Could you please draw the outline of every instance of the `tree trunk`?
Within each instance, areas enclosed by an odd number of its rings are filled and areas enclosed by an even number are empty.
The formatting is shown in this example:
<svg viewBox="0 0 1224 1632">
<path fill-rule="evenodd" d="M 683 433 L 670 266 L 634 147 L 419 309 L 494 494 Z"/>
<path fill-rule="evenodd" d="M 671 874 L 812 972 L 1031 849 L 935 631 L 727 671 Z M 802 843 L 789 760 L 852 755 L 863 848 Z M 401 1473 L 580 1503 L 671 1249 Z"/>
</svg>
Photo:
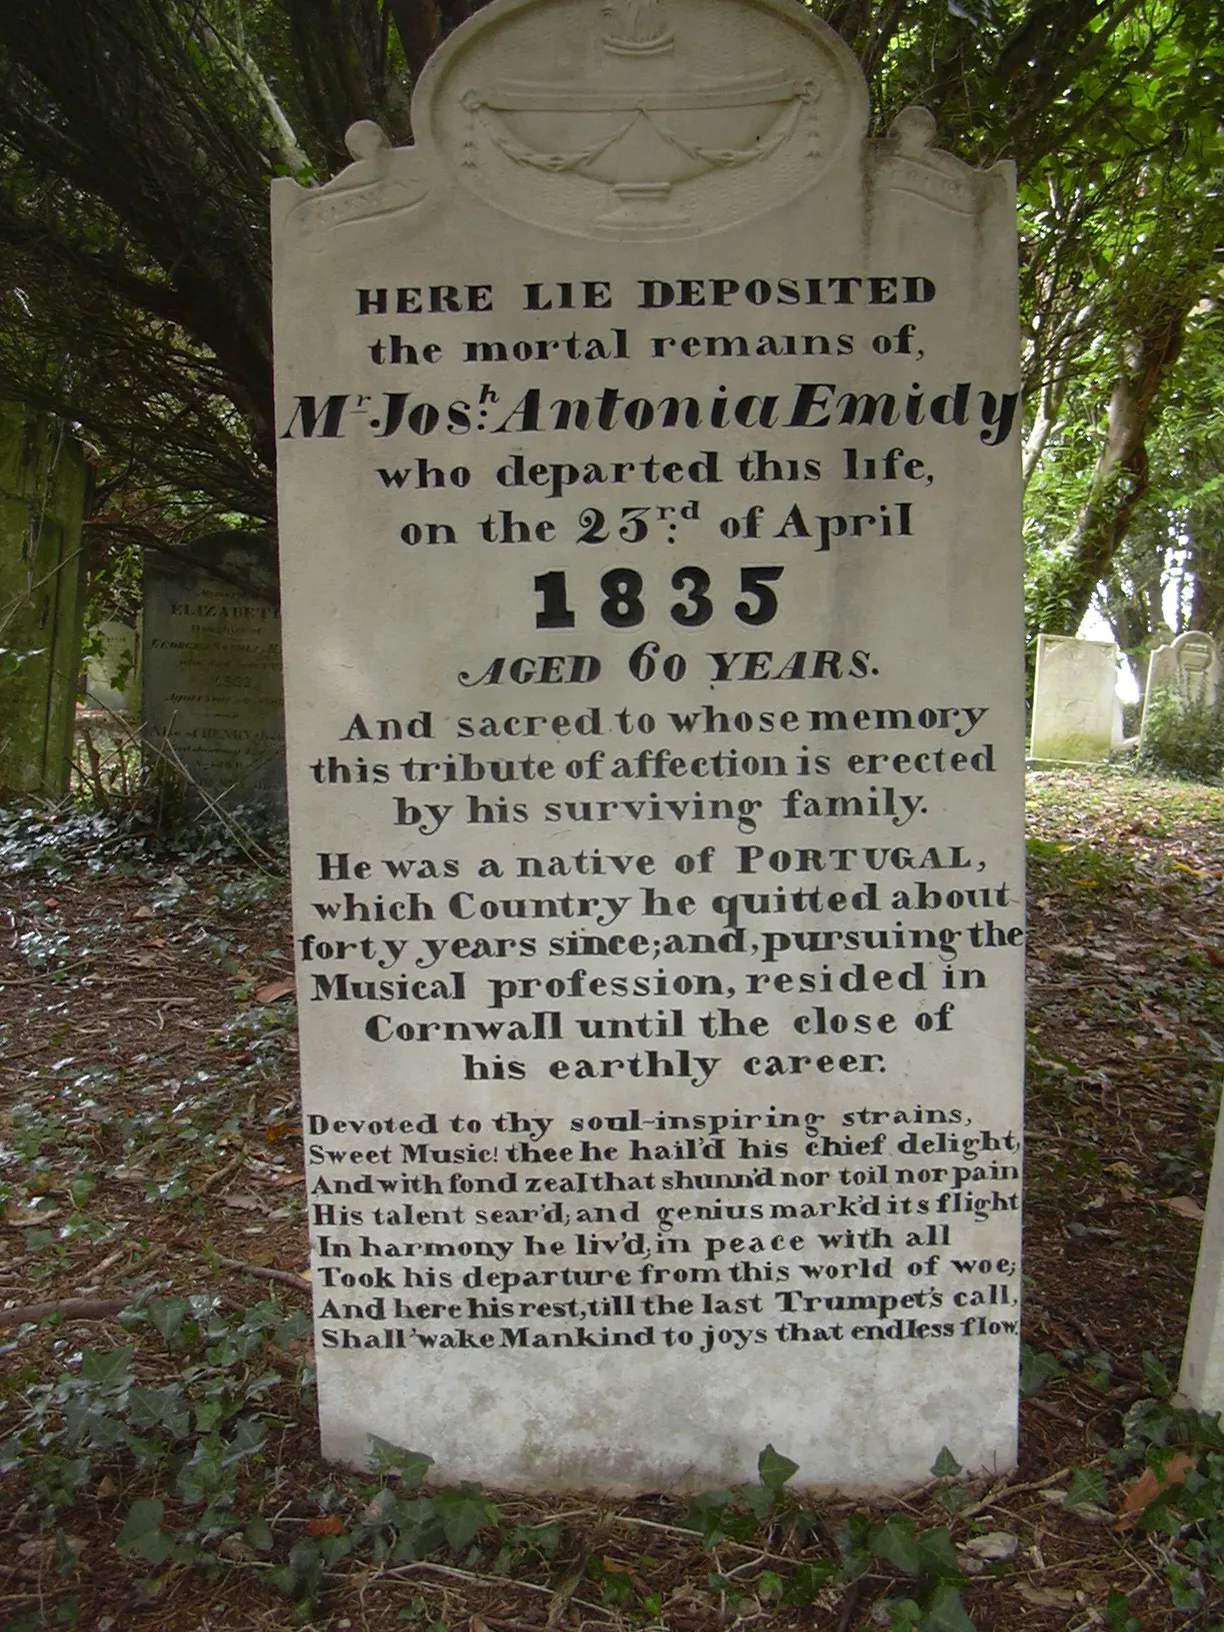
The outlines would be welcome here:
<svg viewBox="0 0 1224 1632">
<path fill-rule="evenodd" d="M 1077 632 L 1098 583 L 1107 576 L 1116 551 L 1127 532 L 1134 509 L 1148 489 L 1147 430 L 1155 397 L 1168 371 L 1181 351 L 1185 310 L 1181 305 L 1157 318 L 1134 343 L 1125 368 L 1116 378 L 1108 412 L 1106 435 L 1086 503 L 1071 534 L 1063 543 L 1061 566 L 1051 575 L 1039 626 L 1041 632 L 1072 636 Z"/>
</svg>

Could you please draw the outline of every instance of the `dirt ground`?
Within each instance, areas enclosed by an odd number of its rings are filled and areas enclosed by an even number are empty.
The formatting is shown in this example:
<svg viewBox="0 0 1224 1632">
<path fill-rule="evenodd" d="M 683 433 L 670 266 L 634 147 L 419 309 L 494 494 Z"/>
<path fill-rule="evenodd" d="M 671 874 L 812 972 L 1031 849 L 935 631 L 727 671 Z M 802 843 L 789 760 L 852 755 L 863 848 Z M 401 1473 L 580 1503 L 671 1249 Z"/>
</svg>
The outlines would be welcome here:
<svg viewBox="0 0 1224 1632">
<path fill-rule="evenodd" d="M 204 830 L 168 849 L 133 817 L 0 814 L 0 1632 L 56 1627 L 226 1632 L 250 1628 L 448 1628 L 808 1626 L 843 1632 L 876 1626 L 987 1632 L 1219 1628 L 1224 1610 L 1224 1442 L 1163 1399 L 1175 1381 L 1193 1279 L 1224 1055 L 1224 792 L 1107 772 L 1030 775 L 1028 1095 L 1021 1457 L 1016 1473 L 987 1487 L 944 1463 L 925 1487 L 888 1504 L 790 1502 L 782 1466 L 763 1464 L 761 1487 L 692 1507 L 665 1494 L 636 1502 L 527 1501 L 488 1490 L 417 1494 L 411 1477 L 345 1479 L 318 1461 L 314 1423 L 287 891 L 280 859 L 241 857 L 226 838 Z"/>
</svg>

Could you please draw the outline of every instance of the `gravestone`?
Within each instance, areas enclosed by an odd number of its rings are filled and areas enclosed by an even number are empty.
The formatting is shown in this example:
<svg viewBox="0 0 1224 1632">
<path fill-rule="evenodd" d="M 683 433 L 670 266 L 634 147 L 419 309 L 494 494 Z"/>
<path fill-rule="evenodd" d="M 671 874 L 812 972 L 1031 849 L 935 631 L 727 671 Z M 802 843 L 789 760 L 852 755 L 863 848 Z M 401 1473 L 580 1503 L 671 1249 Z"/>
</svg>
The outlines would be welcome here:
<svg viewBox="0 0 1224 1632">
<path fill-rule="evenodd" d="M 1197 1409 L 1213 1412 L 1224 1411 L 1224 1114 L 1218 1117 L 1206 1212 L 1203 1226 L 1179 1382 L 1179 1393 Z"/>
<path fill-rule="evenodd" d="M 1218 645 L 1210 635 L 1196 631 L 1186 631 L 1171 642 L 1160 646 L 1150 653 L 1140 734 L 1141 744 L 1146 736 L 1150 703 L 1162 692 L 1171 692 L 1185 703 L 1215 704 L 1219 691 L 1221 664 Z"/>
<path fill-rule="evenodd" d="M 12 402 L 0 402 L 0 789 L 60 799 L 68 790 L 84 609 L 84 576 L 80 569 L 81 533 L 87 478 L 82 448 L 62 423 Z"/>
<path fill-rule="evenodd" d="M 429 1451 L 438 1475 L 522 1488 L 687 1489 L 751 1477 L 768 1440 L 800 1462 L 799 1484 L 869 1488 L 913 1483 L 945 1444 L 974 1469 L 1014 1462 L 1019 1291 L 1023 717 L 1016 253 L 1011 169 L 977 173 L 935 147 L 931 117 L 912 108 L 874 143 L 858 64 L 831 30 L 782 0 L 496 0 L 446 41 L 415 87 L 412 148 L 393 151 L 368 123 L 349 132 L 354 165 L 319 190 L 273 184 L 275 317 L 289 777 L 307 1170 L 323 1450 L 346 1463 L 366 1460 L 372 1435 Z"/>
<path fill-rule="evenodd" d="M 138 631 L 132 625 L 117 619 L 107 619 L 100 624 L 97 631 L 99 651 L 89 658 L 86 667 L 86 704 L 115 714 L 129 715 L 139 707 L 140 684 Z"/>
<path fill-rule="evenodd" d="M 184 784 L 188 799 L 230 807 L 240 804 L 283 810 L 285 797 L 283 692 L 276 578 L 269 552 L 228 535 L 214 535 L 176 558 L 166 552 L 148 553 L 145 563 L 142 628 L 143 735 L 157 755 L 163 774 Z"/>
<path fill-rule="evenodd" d="M 1106 760 L 1115 744 L 1117 713 L 1117 647 L 1112 643 L 1043 635 L 1038 636 L 1029 757 L 1039 761 L 1094 762 Z"/>
</svg>

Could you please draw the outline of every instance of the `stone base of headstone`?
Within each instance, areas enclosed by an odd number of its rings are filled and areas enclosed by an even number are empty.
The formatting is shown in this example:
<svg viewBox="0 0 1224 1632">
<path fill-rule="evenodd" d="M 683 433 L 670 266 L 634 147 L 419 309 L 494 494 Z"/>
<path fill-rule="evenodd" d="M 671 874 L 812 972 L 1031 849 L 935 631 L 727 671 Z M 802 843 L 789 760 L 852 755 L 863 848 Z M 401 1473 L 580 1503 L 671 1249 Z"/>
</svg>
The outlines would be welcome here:
<svg viewBox="0 0 1224 1632">
<path fill-rule="evenodd" d="M 80 567 L 80 544 L 87 475 L 82 449 L 63 424 L 9 402 L 0 402 L 0 661 L 0 790 L 60 798 L 68 789 L 82 637 L 84 576 Z"/>
</svg>

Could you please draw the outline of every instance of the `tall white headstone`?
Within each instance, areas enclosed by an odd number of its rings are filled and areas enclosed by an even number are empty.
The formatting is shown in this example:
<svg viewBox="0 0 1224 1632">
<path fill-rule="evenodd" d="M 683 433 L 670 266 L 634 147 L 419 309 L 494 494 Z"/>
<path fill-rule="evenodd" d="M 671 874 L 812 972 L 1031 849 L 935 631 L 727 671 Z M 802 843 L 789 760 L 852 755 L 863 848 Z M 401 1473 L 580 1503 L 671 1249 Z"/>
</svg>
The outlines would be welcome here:
<svg viewBox="0 0 1224 1632">
<path fill-rule="evenodd" d="M 1019 1288 L 1023 733 L 1016 251 L 1011 170 L 976 172 L 934 147 L 931 117 L 912 108 L 875 142 L 856 60 L 828 29 L 783 0 L 496 0 L 443 45 L 416 87 L 413 148 L 391 151 L 371 125 L 349 133 L 354 165 L 317 191 L 278 181 L 274 201 L 283 616 L 305 1130 L 323 1445 L 333 1458 L 362 1460 L 372 1434 L 430 1451 L 441 1474 L 521 1487 L 685 1488 L 750 1476 L 767 1440 L 799 1461 L 806 1485 L 901 1486 L 923 1475 L 943 1443 L 972 1468 L 1014 1461 Z"/>
<path fill-rule="evenodd" d="M 1206 1213 L 1200 1242 L 1197 1266 L 1179 1382 L 1181 1395 L 1198 1409 L 1213 1412 L 1224 1411 L 1224 1114 L 1218 1118 Z"/>
</svg>

